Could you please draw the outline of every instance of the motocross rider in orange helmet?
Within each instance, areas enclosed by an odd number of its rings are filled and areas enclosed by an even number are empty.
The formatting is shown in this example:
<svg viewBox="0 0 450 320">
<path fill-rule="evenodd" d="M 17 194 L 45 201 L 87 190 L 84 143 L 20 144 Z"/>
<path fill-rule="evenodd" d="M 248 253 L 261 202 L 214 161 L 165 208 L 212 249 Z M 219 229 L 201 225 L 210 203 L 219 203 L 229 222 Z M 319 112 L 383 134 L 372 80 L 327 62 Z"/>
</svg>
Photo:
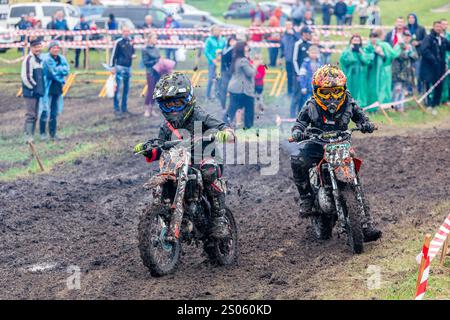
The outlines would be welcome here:
<svg viewBox="0 0 450 320">
<path fill-rule="evenodd" d="M 307 140 L 308 138 L 304 130 L 309 126 L 320 129 L 324 131 L 347 130 L 350 121 L 354 121 L 363 133 L 372 133 L 375 128 L 374 124 L 370 122 L 364 111 L 360 108 L 347 90 L 346 85 L 346 76 L 338 66 L 327 64 L 318 69 L 313 76 L 312 82 L 313 90 L 313 95 L 305 104 L 299 113 L 292 131 L 292 138 L 297 141 Z M 309 170 L 314 164 L 318 164 L 323 157 L 323 145 L 315 141 L 306 141 L 298 145 L 300 149 L 291 155 L 291 165 L 293 172 L 294 181 L 298 189 L 300 197 L 300 218 L 308 217 L 312 214 L 313 198 L 312 191 L 309 182 Z M 381 237 L 382 233 L 373 226 L 372 220 L 369 211 L 363 219 L 363 229 L 365 241 L 374 241 Z"/>
</svg>

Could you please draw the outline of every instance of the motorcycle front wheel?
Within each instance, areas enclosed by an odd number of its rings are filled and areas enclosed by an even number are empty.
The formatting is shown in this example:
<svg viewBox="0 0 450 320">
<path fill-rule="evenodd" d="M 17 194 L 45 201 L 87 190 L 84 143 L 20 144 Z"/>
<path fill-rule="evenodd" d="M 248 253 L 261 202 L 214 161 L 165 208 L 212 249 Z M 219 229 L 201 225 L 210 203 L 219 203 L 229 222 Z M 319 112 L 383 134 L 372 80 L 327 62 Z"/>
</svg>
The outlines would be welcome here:
<svg viewBox="0 0 450 320">
<path fill-rule="evenodd" d="M 327 240 L 331 238 L 332 236 L 332 232 L 335 222 L 334 216 L 321 213 L 320 214 L 314 215 L 311 219 L 315 237 L 319 240 Z"/>
<path fill-rule="evenodd" d="M 360 207 L 356 195 L 356 193 L 352 186 L 347 183 L 341 190 L 342 199 L 343 205 L 346 215 L 347 222 L 346 225 L 346 230 L 348 243 L 354 253 L 359 254 L 363 252 L 363 246 L 364 240 L 361 219 Z"/>
<path fill-rule="evenodd" d="M 144 264 L 149 270 L 152 276 L 163 276 L 174 272 L 178 265 L 180 257 L 181 247 L 179 240 L 175 242 L 170 242 L 166 241 L 166 235 L 169 229 L 170 220 L 170 209 L 164 205 L 153 205 L 146 209 L 141 216 L 138 227 L 138 237 L 140 254 Z"/>
<path fill-rule="evenodd" d="M 204 250 L 210 261 L 215 264 L 225 266 L 232 265 L 237 263 L 239 253 L 238 252 L 239 249 L 238 244 L 238 237 L 237 226 L 233 215 L 230 209 L 226 207 L 226 212 L 225 216 L 228 223 L 229 235 L 231 235 L 227 238 L 222 240 L 209 238 L 204 241 Z"/>
</svg>

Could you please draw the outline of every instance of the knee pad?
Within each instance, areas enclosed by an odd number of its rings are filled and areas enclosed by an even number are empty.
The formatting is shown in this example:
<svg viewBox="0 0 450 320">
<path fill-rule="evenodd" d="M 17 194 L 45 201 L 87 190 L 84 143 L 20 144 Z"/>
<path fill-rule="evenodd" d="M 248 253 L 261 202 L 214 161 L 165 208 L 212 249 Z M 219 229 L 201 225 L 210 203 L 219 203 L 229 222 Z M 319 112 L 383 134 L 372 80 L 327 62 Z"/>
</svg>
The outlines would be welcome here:
<svg viewBox="0 0 450 320">
<path fill-rule="evenodd" d="M 200 169 L 202 173 L 202 177 L 206 185 L 213 183 L 215 181 L 222 176 L 221 171 L 222 171 L 219 165 L 212 159 L 204 159 L 200 164 Z"/>
</svg>

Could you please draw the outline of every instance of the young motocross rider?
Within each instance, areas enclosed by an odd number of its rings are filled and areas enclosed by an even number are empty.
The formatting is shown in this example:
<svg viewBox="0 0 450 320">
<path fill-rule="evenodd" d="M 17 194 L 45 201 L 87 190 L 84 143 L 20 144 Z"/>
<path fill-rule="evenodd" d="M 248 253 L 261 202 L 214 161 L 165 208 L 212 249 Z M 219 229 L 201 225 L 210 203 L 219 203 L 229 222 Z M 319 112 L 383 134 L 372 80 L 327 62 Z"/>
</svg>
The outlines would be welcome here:
<svg viewBox="0 0 450 320">
<path fill-rule="evenodd" d="M 165 75 L 156 84 L 153 97 L 158 104 L 165 119 L 164 123 L 160 126 L 159 138 L 165 141 L 176 139 L 183 139 L 181 132 L 187 132 L 190 136 L 193 151 L 194 149 L 194 128 L 200 127 L 202 136 L 208 130 L 212 130 L 216 129 L 216 139 L 220 142 L 234 142 L 235 138 L 234 133 L 231 128 L 227 127 L 223 122 L 216 119 L 197 106 L 195 97 L 193 93 L 193 88 L 189 79 L 183 74 L 178 72 Z M 225 195 L 220 178 L 223 168 L 213 159 L 214 155 L 214 150 L 207 158 L 203 153 L 198 164 L 191 160 L 194 167 L 201 170 L 203 180 L 207 197 L 210 199 L 212 216 L 211 226 L 209 231 L 210 235 L 218 239 L 225 238 L 228 234 L 225 217 Z M 134 153 L 142 153 L 146 158 L 147 162 L 158 160 L 162 152 L 160 148 L 145 149 L 145 143 L 140 143 L 134 147 Z M 202 141 L 202 153 L 207 147 L 212 141 Z M 197 154 L 193 158 L 197 159 Z"/>
<path fill-rule="evenodd" d="M 346 78 L 344 74 L 337 66 L 328 64 L 323 66 L 316 71 L 312 79 L 313 95 L 305 104 L 298 115 L 296 122 L 292 130 L 292 137 L 296 142 L 309 139 L 305 133 L 305 129 L 309 126 L 325 131 L 347 130 L 350 121 L 354 121 L 363 133 L 372 133 L 376 127 L 371 122 L 346 89 Z M 300 144 L 298 152 L 291 155 L 291 165 L 293 172 L 294 181 L 298 189 L 300 197 L 300 217 L 304 218 L 312 215 L 313 198 L 309 181 L 309 170 L 314 164 L 318 164 L 323 157 L 323 144 L 315 142 L 309 141 Z M 373 223 L 369 211 L 363 219 L 363 225 L 364 241 L 374 241 L 380 238 L 382 233 L 373 226 Z"/>
</svg>

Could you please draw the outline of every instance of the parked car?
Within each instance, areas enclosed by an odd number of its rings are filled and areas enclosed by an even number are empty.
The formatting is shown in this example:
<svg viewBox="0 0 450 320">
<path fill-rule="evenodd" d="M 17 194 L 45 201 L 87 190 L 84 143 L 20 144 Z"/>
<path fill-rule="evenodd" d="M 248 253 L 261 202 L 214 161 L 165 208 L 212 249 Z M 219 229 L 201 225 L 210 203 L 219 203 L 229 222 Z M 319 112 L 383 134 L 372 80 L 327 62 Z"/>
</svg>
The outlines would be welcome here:
<svg viewBox="0 0 450 320">
<path fill-rule="evenodd" d="M 86 21 L 91 25 L 95 23 L 97 27 L 97 29 L 107 29 L 107 23 L 109 18 L 105 17 L 88 17 Z M 120 29 L 125 26 L 126 27 L 127 27 L 131 30 L 136 29 L 136 27 L 132 21 L 130 19 L 126 18 L 116 18 L 116 22 L 118 23 L 119 30 Z"/>
<path fill-rule="evenodd" d="M 7 21 L 7 28 L 14 28 L 19 21 L 22 15 L 33 13 L 36 19 L 40 20 L 45 27 L 51 20 L 53 16 L 56 12 L 60 10 L 64 12 L 65 18 L 67 22 L 69 29 L 73 29 L 78 22 L 79 22 L 80 12 L 78 8 L 74 6 L 68 4 L 53 2 L 44 2 L 40 3 L 27 3 L 15 4 L 10 6 Z"/>
<path fill-rule="evenodd" d="M 199 11 L 195 13 L 189 13 L 179 14 L 183 18 L 179 22 L 181 27 L 184 28 L 206 27 L 208 28 L 213 25 L 217 25 L 223 28 L 241 28 L 238 25 L 228 24 L 221 21 L 215 17 L 206 12 Z"/>
<path fill-rule="evenodd" d="M 225 19 L 236 18 L 250 18 L 250 12 L 256 8 L 256 4 L 254 1 L 240 0 L 236 0 L 238 1 L 234 1 L 229 5 L 228 9 L 223 15 Z"/>
<path fill-rule="evenodd" d="M 102 14 L 102 17 L 109 17 L 110 14 L 114 14 L 115 18 L 128 18 L 134 25 L 138 27 L 144 24 L 145 20 L 145 16 L 150 15 L 153 17 L 153 22 L 157 28 L 163 28 L 166 17 L 170 14 L 163 8 L 156 7 L 136 6 L 113 6 L 111 7 L 106 7 Z M 174 18 L 179 21 L 182 18 L 177 15 L 173 15 Z"/>
<path fill-rule="evenodd" d="M 172 14 L 183 14 L 200 13 L 198 12 L 209 14 L 209 12 L 203 11 L 191 5 L 187 4 L 169 3 L 163 4 L 163 8 L 168 12 Z"/>
<path fill-rule="evenodd" d="M 11 34 L 11 30 L 8 30 L 3 27 L 0 27 L 0 44 L 9 44 L 14 43 L 14 38 Z M 0 48 L 0 52 L 3 53 L 7 51 L 9 49 L 7 48 Z"/>
</svg>

